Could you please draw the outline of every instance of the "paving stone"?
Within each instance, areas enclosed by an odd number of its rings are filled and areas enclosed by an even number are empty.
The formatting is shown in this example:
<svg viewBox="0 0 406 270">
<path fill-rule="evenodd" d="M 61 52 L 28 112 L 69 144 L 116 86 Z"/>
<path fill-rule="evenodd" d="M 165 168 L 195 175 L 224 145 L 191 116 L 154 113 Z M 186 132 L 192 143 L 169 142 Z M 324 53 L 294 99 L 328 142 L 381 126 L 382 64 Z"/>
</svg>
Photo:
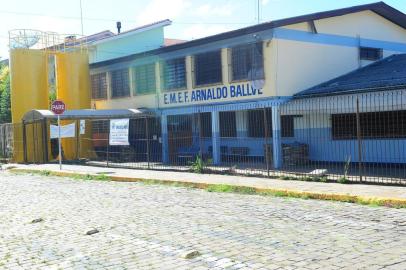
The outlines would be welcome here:
<svg viewBox="0 0 406 270">
<path fill-rule="evenodd" d="M 153 186 L 140 184 L 97 181 L 80 181 L 63 178 L 11 174 L 0 171 L 0 269 L 181 269 L 380 269 L 386 267 L 390 269 L 406 269 L 406 232 L 404 222 L 406 215 L 406 209 L 375 208 L 345 203 L 216 193 L 165 186 Z M 201 256 L 185 260 L 179 255 L 188 250 L 201 252 Z M 96 227 L 103 228 L 100 232 L 89 237 L 84 232 Z M 28 222 L 45 216 L 47 220 L 35 225 Z"/>
</svg>

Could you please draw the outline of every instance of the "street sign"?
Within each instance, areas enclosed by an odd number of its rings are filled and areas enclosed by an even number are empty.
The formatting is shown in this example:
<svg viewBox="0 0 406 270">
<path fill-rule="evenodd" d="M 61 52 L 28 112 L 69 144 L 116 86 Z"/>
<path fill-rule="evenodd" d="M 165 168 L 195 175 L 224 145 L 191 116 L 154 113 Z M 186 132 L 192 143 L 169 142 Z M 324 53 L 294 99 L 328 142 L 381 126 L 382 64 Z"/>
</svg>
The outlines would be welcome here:
<svg viewBox="0 0 406 270">
<path fill-rule="evenodd" d="M 59 100 L 56 100 L 52 102 L 51 107 L 51 111 L 58 116 L 58 143 L 59 161 L 59 165 L 61 171 L 62 169 L 62 160 L 61 141 L 61 130 L 60 115 L 63 114 L 66 108 L 65 104 L 63 101 Z"/>
<path fill-rule="evenodd" d="M 56 100 L 52 102 L 51 107 L 51 111 L 56 114 L 58 115 L 63 114 L 66 108 L 65 103 L 63 101 L 59 100 Z"/>
</svg>

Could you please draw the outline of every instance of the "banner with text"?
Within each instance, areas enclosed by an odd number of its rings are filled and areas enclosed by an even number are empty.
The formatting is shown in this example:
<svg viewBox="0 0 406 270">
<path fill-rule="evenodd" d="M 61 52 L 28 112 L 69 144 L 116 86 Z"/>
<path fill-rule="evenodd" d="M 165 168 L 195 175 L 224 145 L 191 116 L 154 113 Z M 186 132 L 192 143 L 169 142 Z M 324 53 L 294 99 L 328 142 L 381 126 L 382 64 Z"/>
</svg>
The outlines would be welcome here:
<svg viewBox="0 0 406 270">
<path fill-rule="evenodd" d="M 233 85 L 217 87 L 201 89 L 197 89 L 190 91 L 182 91 L 166 93 L 162 94 L 162 100 L 164 105 L 185 104 L 185 105 L 190 104 L 206 102 L 213 101 L 221 101 L 227 99 L 234 99 L 252 97 L 258 97 L 263 95 L 263 89 L 258 87 L 254 87 L 253 83 L 242 83 Z"/>
<path fill-rule="evenodd" d="M 63 126 L 61 126 L 61 138 L 68 138 L 75 137 L 75 133 L 76 127 L 75 123 L 74 123 Z M 50 125 L 50 137 L 51 139 L 55 139 L 58 138 L 59 131 L 57 125 Z"/>
<path fill-rule="evenodd" d="M 109 144 L 112 145 L 129 145 L 129 138 L 128 140 L 129 134 L 129 119 L 114 119 L 110 120 L 110 129 Z"/>
</svg>

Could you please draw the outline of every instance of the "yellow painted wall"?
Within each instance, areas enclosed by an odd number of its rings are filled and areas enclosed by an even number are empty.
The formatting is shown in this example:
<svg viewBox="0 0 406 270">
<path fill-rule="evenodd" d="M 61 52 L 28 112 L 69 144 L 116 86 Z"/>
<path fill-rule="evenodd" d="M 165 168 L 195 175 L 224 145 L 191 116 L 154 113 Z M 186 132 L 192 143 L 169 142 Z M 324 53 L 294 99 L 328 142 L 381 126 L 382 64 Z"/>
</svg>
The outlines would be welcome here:
<svg viewBox="0 0 406 270">
<path fill-rule="evenodd" d="M 318 33 L 323 33 L 347 36 L 355 37 L 359 35 L 363 38 L 397 42 L 406 42 L 406 30 L 375 13 L 371 11 L 361 11 L 363 12 L 354 13 L 336 17 L 315 21 L 315 23 Z"/>
<path fill-rule="evenodd" d="M 57 98 L 65 103 L 67 110 L 84 109 L 91 109 L 90 77 L 87 52 L 77 51 L 71 52 L 56 53 L 56 71 L 57 93 Z M 80 155 L 83 159 L 92 147 L 90 140 L 81 140 L 80 148 L 78 146 L 78 142 L 76 138 L 62 138 L 62 146 L 64 153 L 64 157 L 69 160 L 78 158 L 78 148 L 81 152 Z M 73 123 L 75 121 L 62 121 L 62 125 Z M 89 134 L 85 134 L 80 137 L 90 136 Z"/>
<path fill-rule="evenodd" d="M 344 74 L 358 68 L 358 48 L 352 47 L 336 46 L 295 41 L 283 40 L 273 40 L 277 47 L 276 52 L 276 56 L 278 63 L 277 67 L 276 92 L 276 96 L 290 96 L 296 93 L 333 78 Z"/>
<path fill-rule="evenodd" d="M 11 94 L 12 123 L 20 123 L 25 113 L 30 110 L 34 109 L 48 109 L 48 91 L 47 54 L 43 51 L 38 50 L 16 49 L 10 51 Z M 15 125 L 14 136 L 14 149 L 18 149 L 14 154 L 14 162 L 24 162 L 22 139 L 22 130 Z M 37 147 L 33 140 L 35 135 L 31 131 L 27 130 L 27 151 L 33 154 L 36 149 L 37 156 L 43 157 L 43 150 Z M 28 161 L 35 161 L 36 157 L 32 154 L 28 156 Z"/>
</svg>

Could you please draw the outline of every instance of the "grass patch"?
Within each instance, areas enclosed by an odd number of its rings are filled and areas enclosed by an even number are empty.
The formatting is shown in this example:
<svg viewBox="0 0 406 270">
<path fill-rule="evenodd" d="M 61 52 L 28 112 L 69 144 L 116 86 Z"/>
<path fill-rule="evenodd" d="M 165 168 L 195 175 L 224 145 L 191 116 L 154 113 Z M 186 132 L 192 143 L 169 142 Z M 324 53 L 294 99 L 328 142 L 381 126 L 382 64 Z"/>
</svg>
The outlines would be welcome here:
<svg viewBox="0 0 406 270">
<path fill-rule="evenodd" d="M 244 194 L 252 195 L 257 193 L 256 189 L 251 187 L 238 186 L 234 186 L 228 185 L 218 184 L 220 185 L 208 185 L 205 189 L 206 191 L 211 192 L 233 193 Z"/>
<path fill-rule="evenodd" d="M 65 177 L 71 178 L 77 180 L 84 180 L 103 181 L 112 181 L 111 177 L 104 174 L 95 175 L 87 174 L 68 174 L 46 170 L 40 170 L 42 171 L 36 170 L 18 170 L 12 169 L 11 172 L 19 174 L 26 174 L 28 173 L 34 175 L 46 176 Z"/>
</svg>

